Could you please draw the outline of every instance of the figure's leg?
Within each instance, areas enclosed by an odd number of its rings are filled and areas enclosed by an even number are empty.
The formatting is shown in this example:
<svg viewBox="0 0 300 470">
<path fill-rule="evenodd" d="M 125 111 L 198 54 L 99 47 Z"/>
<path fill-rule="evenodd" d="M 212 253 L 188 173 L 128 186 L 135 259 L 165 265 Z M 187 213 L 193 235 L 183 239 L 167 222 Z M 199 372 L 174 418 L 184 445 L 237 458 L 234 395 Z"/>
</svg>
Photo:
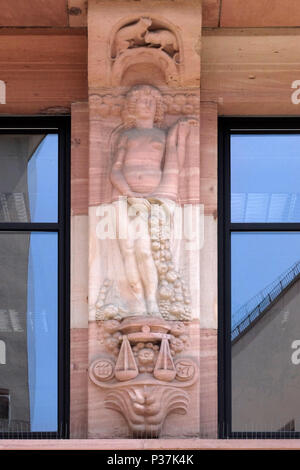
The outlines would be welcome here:
<svg viewBox="0 0 300 470">
<path fill-rule="evenodd" d="M 119 246 L 123 261 L 125 273 L 129 284 L 134 295 L 138 301 L 141 307 L 141 315 L 146 313 L 146 306 L 144 296 L 144 291 L 136 259 L 135 248 L 135 241 L 131 233 L 130 221 L 126 210 L 122 210 L 120 214 L 120 206 L 116 204 L 116 229 Z M 125 235 L 127 238 L 121 238 L 119 234 Z"/>
<path fill-rule="evenodd" d="M 129 284 L 135 296 L 143 307 L 141 308 L 146 311 L 144 296 L 144 291 L 140 276 L 140 275 L 136 260 L 135 251 L 134 241 L 129 239 L 125 240 L 119 240 L 119 244 L 121 253 L 123 258 L 125 271 Z"/>
<path fill-rule="evenodd" d="M 140 314 L 144 316 L 147 312 L 147 306 L 145 302 L 144 290 L 139 270 L 137 265 L 135 249 L 134 242 L 133 240 L 119 240 L 119 244 L 121 253 L 123 258 L 124 266 L 125 271 L 129 285 L 140 306 Z"/>
<path fill-rule="evenodd" d="M 150 237 L 148 238 L 141 238 L 136 241 L 136 252 L 139 270 L 143 285 L 146 299 L 147 309 L 147 314 L 154 316 L 160 316 L 159 309 L 157 302 L 158 276 L 156 267 L 152 256 L 151 243 Z"/>
</svg>

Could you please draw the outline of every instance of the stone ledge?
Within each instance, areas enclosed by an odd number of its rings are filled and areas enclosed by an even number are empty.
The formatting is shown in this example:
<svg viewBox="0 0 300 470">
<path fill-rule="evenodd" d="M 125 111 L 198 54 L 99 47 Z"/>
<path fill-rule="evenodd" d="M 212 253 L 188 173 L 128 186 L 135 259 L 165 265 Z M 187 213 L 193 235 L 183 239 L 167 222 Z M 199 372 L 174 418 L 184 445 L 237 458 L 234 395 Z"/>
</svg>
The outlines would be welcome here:
<svg viewBox="0 0 300 470">
<path fill-rule="evenodd" d="M 147 439 L 143 440 L 139 439 L 81 439 L 59 440 L 28 440 L 0 440 L 0 450 L 107 450 L 115 451 L 122 450 L 204 450 L 300 450 L 300 440 L 294 439 L 239 440 L 205 439 Z"/>
</svg>

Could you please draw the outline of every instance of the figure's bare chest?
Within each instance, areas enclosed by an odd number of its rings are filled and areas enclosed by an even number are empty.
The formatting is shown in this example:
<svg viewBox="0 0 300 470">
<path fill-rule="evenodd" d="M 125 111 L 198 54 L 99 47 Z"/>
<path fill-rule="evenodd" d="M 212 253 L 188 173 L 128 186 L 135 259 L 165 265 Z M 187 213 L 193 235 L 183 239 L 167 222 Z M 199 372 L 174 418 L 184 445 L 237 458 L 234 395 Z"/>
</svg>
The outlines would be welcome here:
<svg viewBox="0 0 300 470">
<path fill-rule="evenodd" d="M 129 137 L 127 143 L 127 149 L 126 153 L 125 162 L 129 164 L 141 162 L 144 165 L 145 169 L 150 165 L 155 164 L 160 164 L 164 154 L 165 146 L 165 135 L 161 133 L 162 134 L 158 134 L 154 133 L 136 134 Z"/>
</svg>

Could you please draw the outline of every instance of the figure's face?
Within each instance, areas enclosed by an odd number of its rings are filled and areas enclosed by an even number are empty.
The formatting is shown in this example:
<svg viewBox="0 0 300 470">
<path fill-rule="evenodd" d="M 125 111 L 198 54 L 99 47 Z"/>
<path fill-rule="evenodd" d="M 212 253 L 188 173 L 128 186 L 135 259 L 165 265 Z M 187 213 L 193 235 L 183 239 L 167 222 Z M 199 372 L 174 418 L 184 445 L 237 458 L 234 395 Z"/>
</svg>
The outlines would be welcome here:
<svg viewBox="0 0 300 470">
<path fill-rule="evenodd" d="M 156 110 L 156 98 L 149 94 L 141 93 L 136 103 L 136 115 L 137 119 L 150 119 L 154 120 L 154 118 Z"/>
</svg>

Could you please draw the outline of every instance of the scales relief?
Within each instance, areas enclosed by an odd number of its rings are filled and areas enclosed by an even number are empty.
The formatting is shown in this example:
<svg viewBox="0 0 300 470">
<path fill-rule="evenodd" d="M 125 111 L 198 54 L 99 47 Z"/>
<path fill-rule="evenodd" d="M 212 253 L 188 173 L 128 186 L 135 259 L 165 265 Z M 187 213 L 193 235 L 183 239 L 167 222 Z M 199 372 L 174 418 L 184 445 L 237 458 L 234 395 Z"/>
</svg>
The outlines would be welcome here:
<svg viewBox="0 0 300 470">
<path fill-rule="evenodd" d="M 189 347 L 189 339 L 186 326 L 181 322 L 168 322 L 158 318 L 136 317 L 129 317 L 123 321 L 111 320 L 103 322 L 101 326 L 104 345 L 112 355 L 95 359 L 90 366 L 89 373 L 91 380 L 98 386 L 107 391 L 104 402 L 105 407 L 121 413 L 128 425 L 132 437 L 158 437 L 167 416 L 171 413 L 186 414 L 189 403 L 189 395 L 187 391 L 196 381 L 198 377 L 198 366 L 193 360 L 179 354 Z"/>
</svg>

